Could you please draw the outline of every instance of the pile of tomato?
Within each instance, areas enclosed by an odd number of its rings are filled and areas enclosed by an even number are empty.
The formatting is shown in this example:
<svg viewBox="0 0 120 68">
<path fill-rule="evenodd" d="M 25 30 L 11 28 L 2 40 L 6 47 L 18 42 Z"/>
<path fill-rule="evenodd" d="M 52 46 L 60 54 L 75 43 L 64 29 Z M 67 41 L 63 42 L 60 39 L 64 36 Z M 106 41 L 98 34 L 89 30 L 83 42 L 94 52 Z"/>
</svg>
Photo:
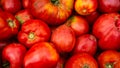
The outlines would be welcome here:
<svg viewBox="0 0 120 68">
<path fill-rule="evenodd" d="M 0 0 L 0 68 L 120 68 L 120 0 Z"/>
</svg>

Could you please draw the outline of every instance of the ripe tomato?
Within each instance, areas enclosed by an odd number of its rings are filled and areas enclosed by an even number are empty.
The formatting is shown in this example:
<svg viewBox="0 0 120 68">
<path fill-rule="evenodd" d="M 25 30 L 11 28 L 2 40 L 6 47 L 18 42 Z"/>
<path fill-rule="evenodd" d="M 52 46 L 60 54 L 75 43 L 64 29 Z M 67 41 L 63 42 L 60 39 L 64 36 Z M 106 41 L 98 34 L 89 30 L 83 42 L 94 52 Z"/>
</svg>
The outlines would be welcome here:
<svg viewBox="0 0 120 68">
<path fill-rule="evenodd" d="M 21 0 L 2 0 L 0 1 L 1 3 L 2 8 L 6 11 L 14 14 L 20 10 L 22 6 L 21 4 Z"/>
<path fill-rule="evenodd" d="M 70 56 L 70 60 L 69 58 L 65 65 L 65 68 L 98 68 L 98 65 L 96 60 L 90 55 L 86 53 L 82 53 L 80 54 L 76 54 L 71 57 Z"/>
<path fill-rule="evenodd" d="M 0 12 L 0 40 L 5 40 L 10 38 L 16 35 L 17 35 L 17 34 L 19 30 L 20 25 L 18 21 L 11 13 L 5 12 Z"/>
<path fill-rule="evenodd" d="M 24 58 L 24 62 L 23 65 L 24 63 L 24 68 L 54 68 L 56 65 L 59 59 L 59 55 L 56 50 L 56 49 L 52 47 L 53 45 L 53 44 L 46 42 L 40 42 L 35 44 L 28 50 L 28 51 L 25 56 Z"/>
<path fill-rule="evenodd" d="M 114 65 L 118 63 L 120 60 L 120 53 L 116 51 L 112 50 L 108 50 L 103 52 L 98 56 L 98 61 L 100 68 L 114 68 Z"/>
<path fill-rule="evenodd" d="M 18 38 L 19 42 L 23 44 L 27 47 L 29 48 L 34 44 L 38 42 L 44 41 L 48 41 L 50 37 L 51 33 L 50 29 L 46 23 L 40 20 L 32 19 L 29 20 L 25 22 L 24 23 L 21 28 L 21 29 L 18 34 Z"/>
</svg>

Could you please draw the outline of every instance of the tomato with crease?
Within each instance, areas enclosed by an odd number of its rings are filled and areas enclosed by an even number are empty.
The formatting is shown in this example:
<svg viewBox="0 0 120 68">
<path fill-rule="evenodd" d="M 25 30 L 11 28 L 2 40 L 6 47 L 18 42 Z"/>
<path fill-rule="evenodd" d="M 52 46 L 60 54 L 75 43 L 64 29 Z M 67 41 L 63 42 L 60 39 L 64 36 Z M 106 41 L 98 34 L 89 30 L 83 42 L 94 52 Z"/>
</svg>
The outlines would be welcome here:
<svg viewBox="0 0 120 68">
<path fill-rule="evenodd" d="M 13 36 L 17 35 L 17 34 L 19 30 L 19 26 L 20 28 L 19 24 L 20 25 L 18 21 L 11 13 L 5 12 L 0 12 L 0 40 L 5 40 L 11 38 Z"/>
<path fill-rule="evenodd" d="M 2 64 L 3 68 L 23 68 L 23 60 L 25 55 L 27 51 L 25 47 L 21 44 L 17 43 L 13 43 L 9 44 L 3 49 L 2 54 L 2 60 L 3 66 Z"/>
<path fill-rule="evenodd" d="M 44 41 L 48 41 L 50 37 L 51 33 L 51 31 L 47 24 L 44 22 L 40 20 L 32 19 L 29 20 L 25 22 L 24 23 L 21 28 L 21 29 L 18 34 L 18 38 L 19 42 L 23 44 L 27 47 L 29 48 L 34 44 L 38 42 Z"/>
</svg>

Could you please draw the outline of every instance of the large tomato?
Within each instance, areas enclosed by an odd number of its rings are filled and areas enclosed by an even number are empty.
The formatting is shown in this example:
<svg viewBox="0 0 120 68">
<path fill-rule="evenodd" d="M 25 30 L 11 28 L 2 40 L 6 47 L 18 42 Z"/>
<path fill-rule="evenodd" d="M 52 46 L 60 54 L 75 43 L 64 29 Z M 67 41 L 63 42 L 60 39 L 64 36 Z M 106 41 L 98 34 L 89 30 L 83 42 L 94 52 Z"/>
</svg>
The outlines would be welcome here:
<svg viewBox="0 0 120 68">
<path fill-rule="evenodd" d="M 71 57 L 70 56 L 70 60 L 69 58 L 65 65 L 65 68 L 98 68 L 98 65 L 95 59 L 90 55 L 86 53 L 79 53 L 81 54 L 76 54 Z"/>
<path fill-rule="evenodd" d="M 53 44 L 46 42 L 40 42 L 35 44 L 34 43 L 33 47 L 30 48 L 26 54 L 24 58 L 24 68 L 54 68 L 56 65 L 59 59 L 59 55 L 56 50 L 56 49 L 52 47 L 53 45 Z"/>
<path fill-rule="evenodd" d="M 120 0 L 98 0 L 99 4 L 99 8 L 98 6 L 99 10 L 100 11 L 105 13 L 118 12 L 120 9 Z"/>
<path fill-rule="evenodd" d="M 22 6 L 21 5 L 21 0 L 1 0 L 0 3 L 1 1 L 1 5 L 4 10 L 10 12 L 11 13 L 15 13 L 20 10 Z"/>
<path fill-rule="evenodd" d="M 8 45 L 3 49 L 2 54 L 3 68 L 23 68 L 23 61 L 26 51 L 27 51 L 25 47 L 22 45 L 18 43 L 12 43 Z"/>
<path fill-rule="evenodd" d="M 113 67 L 118 68 L 116 67 L 120 65 L 117 64 L 120 64 L 119 62 L 120 60 L 120 53 L 114 50 L 109 50 L 102 52 L 98 57 L 98 61 L 100 68 L 115 68 Z"/>
<path fill-rule="evenodd" d="M 18 33 L 19 27 L 19 23 L 17 19 L 16 21 L 16 18 L 11 14 L 7 12 L 0 12 L 0 40 L 5 40 L 11 37 L 16 35 Z"/>
<path fill-rule="evenodd" d="M 120 48 L 120 15 L 117 13 L 111 13 L 109 14 L 105 14 L 99 17 L 93 26 L 93 33 L 98 39 L 98 43 L 100 48 L 104 50 L 113 49 L 117 50 L 118 49 Z"/>
<path fill-rule="evenodd" d="M 95 55 L 97 48 L 97 40 L 96 39 L 93 35 L 89 34 L 85 34 L 81 36 L 80 36 L 76 39 L 76 43 L 74 49 L 74 53 L 80 53 L 85 52 L 90 54 L 91 55 Z"/>
<path fill-rule="evenodd" d="M 38 42 L 44 41 L 48 41 L 50 37 L 51 32 L 47 24 L 40 20 L 32 19 L 29 20 L 25 22 L 24 23 L 21 28 L 21 29 L 18 34 L 18 38 L 19 42 L 23 44 L 27 47 L 29 48 L 34 44 Z"/>
<path fill-rule="evenodd" d="M 53 32 L 51 36 L 51 40 L 50 40 L 54 45 L 55 43 L 55 46 L 60 53 L 67 52 L 73 51 L 72 50 L 74 47 L 76 39 L 75 36 L 74 31 L 68 26 L 63 24 L 63 25 L 58 26 Z"/>
<path fill-rule="evenodd" d="M 73 7 L 74 0 L 30 0 L 30 7 L 29 5 L 30 9 L 30 10 L 33 16 L 35 16 L 37 18 L 41 19 L 47 23 L 51 25 L 56 25 L 64 23 L 66 20 L 71 14 Z"/>
</svg>

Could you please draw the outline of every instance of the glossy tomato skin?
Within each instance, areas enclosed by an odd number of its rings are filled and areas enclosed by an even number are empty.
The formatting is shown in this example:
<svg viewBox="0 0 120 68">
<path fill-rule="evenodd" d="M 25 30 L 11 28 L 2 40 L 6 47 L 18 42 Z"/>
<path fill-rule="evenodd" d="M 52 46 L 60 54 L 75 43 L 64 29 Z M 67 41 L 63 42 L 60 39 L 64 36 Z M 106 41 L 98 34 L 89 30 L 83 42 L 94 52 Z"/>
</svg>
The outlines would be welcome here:
<svg viewBox="0 0 120 68">
<path fill-rule="evenodd" d="M 120 8 L 120 0 L 98 0 L 99 4 L 99 8 L 98 6 L 99 10 L 100 11 L 102 12 L 105 13 L 118 12 Z"/>
<path fill-rule="evenodd" d="M 78 36 L 88 33 L 89 29 L 89 27 L 88 23 L 84 18 L 80 16 L 75 15 L 73 16 L 72 16 L 67 20 L 65 24 L 71 27 L 74 31 L 76 36 Z"/>
<path fill-rule="evenodd" d="M 85 34 L 83 35 L 82 35 L 77 38 L 75 46 L 73 52 L 74 50 L 74 54 L 79 53 L 85 52 L 93 56 L 94 55 L 95 55 L 97 48 L 97 39 L 95 38 L 96 37 L 90 34 Z"/>
<path fill-rule="evenodd" d="M 1 4 L 3 9 L 8 12 L 15 14 L 16 12 L 20 10 L 22 5 L 21 4 L 21 0 L 1 0 Z"/>
<path fill-rule="evenodd" d="M 13 36 L 14 36 L 18 33 L 19 29 L 19 23 L 17 19 L 16 21 L 16 19 L 11 13 L 5 12 L 0 12 L 0 40 L 4 40 L 8 39 Z"/>
<path fill-rule="evenodd" d="M 50 29 L 46 23 L 40 20 L 32 19 L 29 20 L 25 22 L 24 23 L 21 28 L 21 29 L 18 34 L 18 38 L 19 42 L 23 44 L 27 47 L 29 48 L 34 44 L 38 42 L 44 41 L 48 41 L 50 37 L 51 33 Z"/>
<path fill-rule="evenodd" d="M 47 42 L 41 42 L 39 43 L 34 44 L 30 49 L 29 49 L 24 58 L 24 68 L 54 68 L 54 67 L 57 63 L 59 59 L 59 55 L 56 50 L 56 49 L 52 47 L 54 45 Z"/>
<path fill-rule="evenodd" d="M 114 66 L 114 68 L 120 68 L 120 61 L 118 61 Z"/>
<path fill-rule="evenodd" d="M 95 11 L 96 11 L 96 10 L 98 6 L 98 4 L 97 0 L 75 0 L 75 6 L 74 7 L 76 12 L 81 15 L 88 15 Z"/>
<path fill-rule="evenodd" d="M 98 65 L 96 60 L 90 55 L 86 53 L 82 53 L 80 54 L 76 54 L 71 57 L 70 56 L 70 60 L 69 58 L 65 65 L 65 68 L 98 68 Z"/>
<path fill-rule="evenodd" d="M 27 9 L 23 9 L 25 10 L 22 10 L 18 12 L 15 14 L 15 18 L 21 23 L 19 24 L 23 24 L 25 21 L 32 19 L 33 19 L 33 17 Z"/>
<path fill-rule="evenodd" d="M 110 13 L 108 14 L 104 14 L 99 17 L 93 26 L 93 33 L 98 39 L 98 43 L 99 47 L 103 50 L 114 49 L 114 50 L 118 50 L 120 48 L 119 44 L 120 46 L 120 41 L 119 43 L 120 39 L 120 30 L 119 32 L 120 24 L 120 15 L 117 13 Z"/>
<path fill-rule="evenodd" d="M 22 4 L 25 9 L 28 8 L 29 8 L 29 0 L 22 0 Z"/>
<path fill-rule="evenodd" d="M 109 68 L 114 68 L 114 65 L 120 61 L 120 53 L 114 50 L 109 50 L 102 52 L 98 57 L 98 61 L 100 68 L 106 68 L 111 67 Z"/>
<path fill-rule="evenodd" d="M 72 51 L 72 50 L 74 47 L 76 39 L 74 32 L 70 27 L 64 24 L 59 26 L 52 32 L 51 39 L 50 41 L 54 44 L 55 44 L 56 49 L 61 53 L 68 52 Z"/>
<path fill-rule="evenodd" d="M 25 47 L 22 45 L 18 43 L 12 43 L 8 45 L 3 49 L 2 54 L 3 67 L 17 68 L 22 68 L 23 66 L 23 61 L 26 51 L 27 51 Z M 7 66 L 6 64 L 9 64 L 7 63 L 11 64 Z"/>
<path fill-rule="evenodd" d="M 59 25 L 65 22 L 70 15 L 71 15 L 73 7 L 74 0 L 53 0 L 55 1 L 51 0 L 30 0 L 30 7 L 29 5 L 30 9 L 30 10 L 33 16 L 35 16 L 35 17 L 44 21 L 48 24 L 51 25 Z"/>
</svg>

